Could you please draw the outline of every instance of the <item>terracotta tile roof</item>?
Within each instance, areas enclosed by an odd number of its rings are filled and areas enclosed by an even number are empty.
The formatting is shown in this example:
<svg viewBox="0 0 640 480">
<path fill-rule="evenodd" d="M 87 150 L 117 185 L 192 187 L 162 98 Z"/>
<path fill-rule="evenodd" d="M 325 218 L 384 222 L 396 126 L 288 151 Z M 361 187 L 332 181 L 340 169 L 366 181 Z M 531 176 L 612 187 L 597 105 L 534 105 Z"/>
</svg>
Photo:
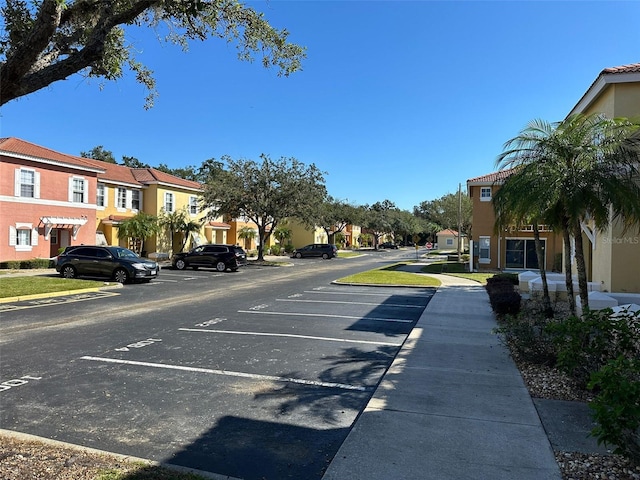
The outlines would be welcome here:
<svg viewBox="0 0 640 480">
<path fill-rule="evenodd" d="M 131 168 L 125 166 L 93 159 L 84 158 L 84 160 L 96 166 L 105 170 L 105 172 L 98 175 L 98 179 L 101 180 L 118 182 L 142 186 L 142 185 L 134 176 Z"/>
<path fill-rule="evenodd" d="M 145 168 L 143 169 L 131 169 L 135 178 L 140 182 L 144 184 L 147 183 L 164 183 L 176 186 L 199 190 L 203 187 L 201 184 L 197 182 L 180 178 L 166 173 L 153 168 Z"/>
<path fill-rule="evenodd" d="M 467 180 L 467 184 L 487 184 L 502 183 L 507 177 L 511 175 L 513 169 L 505 169 L 485 175 Z"/>
<path fill-rule="evenodd" d="M 640 72 L 640 63 L 636 63 L 634 64 L 630 64 L 621 66 L 605 68 L 600 74 L 607 74 L 630 73 L 636 73 Z"/>
<path fill-rule="evenodd" d="M 36 161 L 41 160 L 66 164 L 66 165 L 75 166 L 94 171 L 102 170 L 102 168 L 91 163 L 82 158 L 76 157 L 58 152 L 14 137 L 0 138 L 0 153 L 6 152 L 21 155 L 27 157 L 31 157 Z"/>
<path fill-rule="evenodd" d="M 436 234 L 437 236 L 450 235 L 454 236 L 458 236 L 458 232 L 454 230 L 450 229 L 444 229 Z"/>
<path fill-rule="evenodd" d="M 206 222 L 205 227 L 209 227 L 226 229 L 230 229 L 231 227 L 228 223 L 211 221 L 207 223 Z"/>
</svg>

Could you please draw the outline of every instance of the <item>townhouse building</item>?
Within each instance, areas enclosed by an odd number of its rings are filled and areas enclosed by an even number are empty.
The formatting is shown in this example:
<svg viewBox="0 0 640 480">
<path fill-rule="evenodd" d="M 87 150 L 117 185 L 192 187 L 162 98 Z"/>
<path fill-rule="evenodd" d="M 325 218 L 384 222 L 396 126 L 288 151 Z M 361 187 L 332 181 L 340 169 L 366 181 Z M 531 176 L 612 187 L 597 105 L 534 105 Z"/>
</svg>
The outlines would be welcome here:
<svg viewBox="0 0 640 480">
<path fill-rule="evenodd" d="M 495 217 L 491 200 L 511 171 L 505 170 L 467 180 L 467 189 L 473 204 L 472 238 L 474 242 L 474 267 L 479 269 L 498 270 L 510 269 L 519 270 L 534 270 L 538 268 L 531 226 L 521 226 L 497 232 L 495 228 Z M 640 232 L 637 227 L 630 229 L 625 227 L 623 220 L 613 221 L 605 231 L 597 231 L 591 223 L 585 222 L 582 226 L 588 281 L 599 284 L 601 290 L 607 292 L 640 293 Z M 623 117 L 640 118 L 640 63 L 604 69 L 574 106 L 568 115 L 600 113 L 610 118 Z M 562 271 L 563 266 L 563 255 L 572 255 L 572 252 L 564 252 L 561 236 L 542 226 L 541 238 L 544 244 L 546 269 Z"/>
<path fill-rule="evenodd" d="M 105 170 L 87 161 L 42 147 L 20 139 L 11 137 L 0 139 L 0 261 L 17 260 L 27 260 L 35 258 L 50 258 L 57 255 L 59 249 L 69 245 L 82 243 L 91 244 L 96 243 L 96 203 L 98 176 Z"/>
</svg>

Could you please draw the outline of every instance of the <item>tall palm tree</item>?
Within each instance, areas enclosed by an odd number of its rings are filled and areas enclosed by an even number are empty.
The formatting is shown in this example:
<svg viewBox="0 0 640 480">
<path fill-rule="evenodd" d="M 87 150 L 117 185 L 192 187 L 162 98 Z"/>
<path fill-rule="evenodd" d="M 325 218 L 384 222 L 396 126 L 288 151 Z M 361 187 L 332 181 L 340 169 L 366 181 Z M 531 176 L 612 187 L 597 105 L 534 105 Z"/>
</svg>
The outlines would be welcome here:
<svg viewBox="0 0 640 480">
<path fill-rule="evenodd" d="M 546 197 L 540 195 L 540 190 L 545 186 L 536 184 L 542 179 L 537 173 L 539 165 L 535 163 L 521 165 L 516 169 L 507 178 L 493 197 L 492 201 L 496 217 L 495 230 L 499 232 L 512 226 L 532 225 L 537 260 L 543 287 L 543 308 L 546 318 L 551 318 L 553 314 L 546 273 L 545 261 L 539 227 L 539 223 L 544 221 L 541 215 L 548 207 L 546 203 Z M 573 295 L 570 295 L 570 303 L 574 301 Z"/>
<path fill-rule="evenodd" d="M 187 219 L 187 215 L 186 208 L 172 212 L 167 212 L 162 210 L 159 220 L 159 225 L 169 231 L 170 250 L 173 254 L 174 248 L 173 242 L 175 234 L 180 232 Z"/>
<path fill-rule="evenodd" d="M 183 234 L 183 242 L 180 251 L 184 251 L 186 245 L 190 234 L 199 232 L 202 227 L 202 222 L 185 218 L 184 222 L 180 225 L 178 225 L 178 232 Z"/>
<path fill-rule="evenodd" d="M 562 232 L 565 249 L 565 273 L 569 297 L 573 299 L 573 284 L 571 276 L 570 241 L 574 238 L 576 268 L 583 312 L 588 309 L 587 277 L 582 238 L 582 227 L 589 222 L 599 231 L 607 230 L 613 220 L 620 218 L 628 226 L 640 223 L 640 186 L 638 182 L 638 165 L 640 146 L 640 122 L 623 118 L 609 119 L 600 114 L 576 114 L 556 123 L 534 120 L 514 138 L 506 142 L 503 153 L 499 155 L 496 163 L 502 168 L 511 168 L 536 164 L 535 170 L 515 170 L 514 175 L 527 173 L 530 183 L 527 195 L 531 202 L 531 212 Z"/>
</svg>

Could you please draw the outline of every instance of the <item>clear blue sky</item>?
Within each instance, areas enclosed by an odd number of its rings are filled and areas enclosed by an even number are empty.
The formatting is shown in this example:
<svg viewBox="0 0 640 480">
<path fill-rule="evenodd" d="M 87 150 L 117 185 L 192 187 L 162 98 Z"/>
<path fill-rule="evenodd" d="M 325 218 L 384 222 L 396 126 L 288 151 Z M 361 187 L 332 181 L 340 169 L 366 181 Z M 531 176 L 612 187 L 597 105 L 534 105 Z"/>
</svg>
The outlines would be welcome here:
<svg viewBox="0 0 640 480">
<path fill-rule="evenodd" d="M 262 11 L 273 26 L 290 30 L 290 40 L 308 48 L 304 69 L 288 78 L 277 78 L 275 70 L 265 70 L 260 63 L 239 62 L 234 47 L 216 39 L 194 44 L 186 55 L 176 46 L 158 43 L 148 31 L 132 31 L 130 38 L 139 50 L 138 59 L 154 70 L 159 94 L 154 109 L 143 110 L 145 92 L 130 73 L 118 82 L 104 85 L 75 76 L 4 106 L 0 114 L 0 137 L 13 136 L 75 156 L 101 144 L 120 161 L 125 154 L 154 166 L 163 163 L 174 168 L 225 156 L 258 160 L 259 154 L 293 157 L 324 170 L 329 194 L 360 205 L 388 199 L 407 211 L 422 202 L 455 192 L 467 179 L 494 171 L 494 162 L 503 145 L 533 119 L 562 120 L 604 68 L 640 62 L 640 1 L 340 1 L 249 1 L 256 10 Z"/>
</svg>

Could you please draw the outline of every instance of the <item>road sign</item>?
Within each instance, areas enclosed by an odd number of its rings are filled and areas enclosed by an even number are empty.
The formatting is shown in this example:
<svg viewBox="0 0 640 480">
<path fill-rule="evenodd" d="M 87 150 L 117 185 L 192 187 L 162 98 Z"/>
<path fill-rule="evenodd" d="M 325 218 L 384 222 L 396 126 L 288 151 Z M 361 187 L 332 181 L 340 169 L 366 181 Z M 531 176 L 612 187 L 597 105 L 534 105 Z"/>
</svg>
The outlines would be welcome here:
<svg viewBox="0 0 640 480">
<path fill-rule="evenodd" d="M 430 248 L 431 250 L 433 246 L 431 242 L 427 242 L 425 246 L 426 246 L 426 248 L 430 250 Z"/>
</svg>

